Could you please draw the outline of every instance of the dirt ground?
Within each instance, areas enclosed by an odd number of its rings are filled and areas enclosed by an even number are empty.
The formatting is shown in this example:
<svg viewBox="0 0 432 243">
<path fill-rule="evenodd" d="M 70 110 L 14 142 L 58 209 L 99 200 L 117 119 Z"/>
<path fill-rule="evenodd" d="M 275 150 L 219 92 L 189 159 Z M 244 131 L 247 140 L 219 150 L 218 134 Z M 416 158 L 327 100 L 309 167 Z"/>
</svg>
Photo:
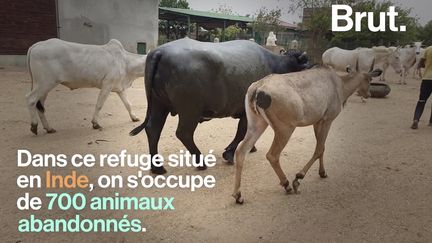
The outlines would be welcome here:
<svg viewBox="0 0 432 243">
<path fill-rule="evenodd" d="M 19 211 L 16 207 L 16 200 L 28 190 L 32 196 L 44 196 L 46 189 L 18 189 L 16 179 L 19 174 L 44 174 L 45 168 L 17 168 L 17 149 L 27 149 L 34 153 L 63 153 L 69 155 L 77 153 L 118 153 L 124 148 L 131 154 L 148 152 L 147 140 L 144 132 L 135 137 L 129 137 L 128 132 L 139 124 L 131 122 L 125 109 L 116 94 L 111 94 L 101 113 L 102 131 L 92 130 L 90 121 L 98 93 L 98 89 L 84 89 L 71 91 L 61 85 L 51 92 L 46 103 L 46 116 L 58 133 L 46 134 L 39 125 L 39 136 L 31 135 L 29 118 L 24 96 L 30 89 L 30 81 L 25 69 L 7 67 L 0 69 L 0 110 L 1 130 L 0 159 L 1 210 L 0 242 L 217 242 L 432 242 L 432 127 L 428 127 L 427 123 L 431 110 L 428 104 L 418 130 L 409 129 L 418 94 L 420 81 L 412 79 L 409 74 L 408 85 L 398 85 L 396 73 L 388 72 L 388 78 L 392 91 L 386 99 L 370 99 L 363 104 L 359 97 L 351 96 L 344 110 L 333 124 L 326 146 L 325 161 L 328 179 L 319 179 L 317 161 L 300 185 L 300 194 L 287 195 L 278 184 L 278 179 L 265 157 L 273 137 L 272 129 L 268 129 L 257 144 L 258 152 L 249 155 L 245 164 L 242 192 L 246 200 L 243 206 L 236 205 L 231 197 L 235 167 L 224 163 L 221 157 L 224 148 L 231 141 L 238 121 L 230 118 L 213 120 L 199 125 L 195 135 L 196 143 L 204 153 L 214 148 L 218 161 L 216 166 L 202 172 L 187 168 L 170 169 L 169 174 L 210 174 L 216 177 L 216 187 L 212 189 L 202 189 L 195 192 L 178 189 L 95 189 L 89 196 L 111 196 L 116 192 L 129 196 L 175 197 L 175 211 L 102 211 L 98 212 L 56 211 L 43 210 L 34 212 Z M 120 218 L 126 213 L 131 218 L 139 218 L 147 228 L 146 233 L 55 233 L 51 234 L 19 233 L 17 229 L 18 220 L 33 214 L 40 218 L 71 217 L 77 214 L 90 218 Z M 284 151 L 281 160 L 282 167 L 291 180 L 312 155 L 315 144 L 312 126 L 297 129 Z M 169 117 L 160 141 L 159 152 L 166 156 L 185 148 L 174 136 L 178 117 Z M 139 78 L 128 92 L 136 114 L 144 120 L 146 103 L 143 80 Z M 94 181 L 100 174 L 132 174 L 138 171 L 134 168 L 87 168 L 77 170 L 79 174 L 85 173 Z M 54 173 L 65 174 L 71 172 L 72 168 L 51 168 Z M 107 141 L 95 143 L 98 139 Z"/>
</svg>

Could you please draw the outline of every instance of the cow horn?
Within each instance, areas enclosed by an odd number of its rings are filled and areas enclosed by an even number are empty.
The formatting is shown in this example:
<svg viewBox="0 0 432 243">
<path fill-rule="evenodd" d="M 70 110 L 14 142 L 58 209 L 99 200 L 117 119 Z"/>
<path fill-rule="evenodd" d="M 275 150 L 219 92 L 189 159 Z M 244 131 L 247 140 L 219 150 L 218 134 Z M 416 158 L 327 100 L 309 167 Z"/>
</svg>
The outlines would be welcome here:
<svg viewBox="0 0 432 243">
<path fill-rule="evenodd" d="M 356 69 L 355 67 L 356 72 L 359 72 L 359 68 L 358 57 L 356 60 Z"/>
<path fill-rule="evenodd" d="M 299 57 L 298 59 L 302 59 L 306 57 L 307 53 L 305 52 L 303 52 Z"/>
<path fill-rule="evenodd" d="M 369 72 L 372 72 L 374 68 L 375 60 L 375 58 L 374 58 L 370 68 Z"/>
</svg>

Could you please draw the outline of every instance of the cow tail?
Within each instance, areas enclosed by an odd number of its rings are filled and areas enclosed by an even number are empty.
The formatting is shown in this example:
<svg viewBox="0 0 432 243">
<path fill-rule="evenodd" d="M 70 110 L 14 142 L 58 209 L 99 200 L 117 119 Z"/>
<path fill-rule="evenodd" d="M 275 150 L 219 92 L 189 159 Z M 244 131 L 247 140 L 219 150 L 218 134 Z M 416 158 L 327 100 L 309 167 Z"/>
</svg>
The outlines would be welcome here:
<svg viewBox="0 0 432 243">
<path fill-rule="evenodd" d="M 33 89 L 33 78 L 30 61 L 31 51 L 33 46 L 32 46 L 28 49 L 27 56 L 27 68 L 30 76 L 31 84 L 31 92 Z"/>
<path fill-rule="evenodd" d="M 34 46 L 34 45 L 28 49 L 27 56 L 27 68 L 30 76 L 31 84 L 31 91 L 33 90 L 34 86 L 34 81 L 32 72 L 30 59 L 31 57 L 31 51 Z M 40 100 L 38 100 L 36 104 L 36 108 L 41 112 L 45 112 L 45 109 Z"/>
<path fill-rule="evenodd" d="M 146 62 L 145 75 L 145 81 L 144 79 L 146 92 L 147 102 L 147 108 L 146 117 L 143 123 L 137 127 L 132 130 L 129 134 L 130 136 L 134 136 L 141 132 L 146 126 L 150 117 L 150 116 L 152 109 L 152 95 L 153 83 L 157 70 L 160 59 L 162 55 L 163 54 L 159 51 L 155 51 L 155 52 L 149 54 L 149 55 Z"/>
</svg>

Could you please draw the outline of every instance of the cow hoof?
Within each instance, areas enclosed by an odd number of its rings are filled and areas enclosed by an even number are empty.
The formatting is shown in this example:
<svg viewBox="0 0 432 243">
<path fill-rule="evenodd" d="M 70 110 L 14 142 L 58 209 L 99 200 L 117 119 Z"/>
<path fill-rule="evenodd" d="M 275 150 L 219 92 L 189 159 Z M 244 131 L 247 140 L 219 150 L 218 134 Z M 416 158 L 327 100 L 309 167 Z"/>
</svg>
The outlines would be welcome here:
<svg viewBox="0 0 432 243">
<path fill-rule="evenodd" d="M 132 118 L 131 117 L 132 122 L 136 122 L 140 121 L 140 119 L 136 117 Z"/>
<path fill-rule="evenodd" d="M 241 195 L 241 192 L 240 191 L 232 195 L 235 199 L 236 203 L 236 204 L 240 204 L 240 205 L 244 203 L 244 200 Z"/>
<path fill-rule="evenodd" d="M 50 129 L 46 129 L 47 133 L 49 134 L 56 133 L 56 130 L 52 128 Z"/>
<path fill-rule="evenodd" d="M 167 173 L 166 169 L 162 166 L 160 167 L 153 167 L 152 166 L 151 171 L 153 174 L 162 175 Z"/>
<path fill-rule="evenodd" d="M 37 135 L 37 126 L 39 125 L 35 124 L 31 124 L 31 129 L 30 129 L 33 134 Z"/>
<path fill-rule="evenodd" d="M 234 151 L 232 150 L 227 150 L 222 154 L 224 155 L 222 155 L 225 160 L 226 160 L 228 164 L 234 164 Z"/>
<path fill-rule="evenodd" d="M 325 171 L 321 171 L 320 173 L 319 171 L 319 176 L 322 178 L 327 178 L 328 177 Z"/>
<path fill-rule="evenodd" d="M 297 178 L 293 181 L 292 185 L 293 183 L 293 188 L 295 193 L 298 194 L 299 193 L 298 188 L 300 185 L 300 184 Z"/>
<path fill-rule="evenodd" d="M 303 172 L 300 172 L 296 174 L 296 180 L 301 179 L 303 179 L 305 175 Z"/>
<path fill-rule="evenodd" d="M 95 123 L 93 123 L 93 129 L 97 129 L 101 130 L 102 128 L 99 124 Z"/>
<path fill-rule="evenodd" d="M 197 169 L 203 171 L 201 170 L 206 170 L 207 168 L 207 166 L 205 165 L 196 167 Z"/>
<path fill-rule="evenodd" d="M 288 179 L 282 186 L 283 186 L 287 194 L 290 194 L 292 192 L 292 188 L 289 184 L 289 183 Z"/>
<path fill-rule="evenodd" d="M 255 146 L 251 149 L 250 153 L 253 153 L 257 151 L 256 147 Z"/>
<path fill-rule="evenodd" d="M 418 129 L 418 121 L 414 121 L 411 127 L 411 129 Z"/>
</svg>

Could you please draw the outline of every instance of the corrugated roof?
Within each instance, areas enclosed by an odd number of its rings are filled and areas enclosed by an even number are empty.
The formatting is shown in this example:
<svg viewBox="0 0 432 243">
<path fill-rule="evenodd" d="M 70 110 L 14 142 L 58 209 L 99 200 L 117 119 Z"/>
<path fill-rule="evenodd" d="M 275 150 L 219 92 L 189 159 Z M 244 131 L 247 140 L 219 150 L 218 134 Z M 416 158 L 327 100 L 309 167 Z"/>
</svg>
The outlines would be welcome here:
<svg viewBox="0 0 432 243">
<path fill-rule="evenodd" d="M 290 23 L 284 21 L 279 19 L 278 22 L 279 25 L 289 29 L 299 29 L 298 25 Z"/>
<path fill-rule="evenodd" d="M 159 9 L 180 14 L 188 15 L 192 16 L 201 17 L 211 18 L 218 19 L 234 21 L 241 22 L 253 22 L 254 20 L 255 19 L 249 17 L 243 16 L 229 15 L 212 12 L 201 11 L 188 9 L 173 8 L 163 7 L 159 7 Z"/>
</svg>

